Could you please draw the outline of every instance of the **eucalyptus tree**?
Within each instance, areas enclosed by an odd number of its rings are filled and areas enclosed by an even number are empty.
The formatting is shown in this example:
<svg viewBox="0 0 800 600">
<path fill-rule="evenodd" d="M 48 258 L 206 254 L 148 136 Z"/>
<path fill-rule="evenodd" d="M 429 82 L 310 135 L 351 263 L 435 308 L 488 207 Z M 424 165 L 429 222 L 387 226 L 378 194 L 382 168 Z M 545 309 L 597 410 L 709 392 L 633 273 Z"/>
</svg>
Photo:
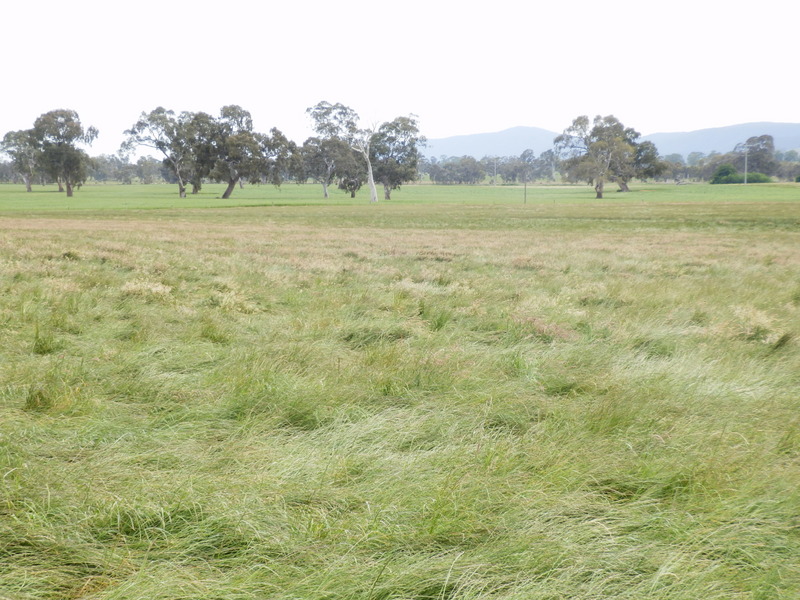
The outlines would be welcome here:
<svg viewBox="0 0 800 600">
<path fill-rule="evenodd" d="M 88 166 L 91 160 L 86 152 L 77 146 L 80 144 L 90 145 L 99 133 L 95 127 L 84 128 L 76 110 L 58 109 L 43 114 L 35 120 L 33 129 L 35 140 L 39 147 L 38 162 L 44 172 L 58 182 L 60 191 L 64 185 L 67 197 L 72 197 L 74 187 L 82 184 L 88 176 Z"/>
<path fill-rule="evenodd" d="M 351 142 L 351 146 L 362 156 L 366 167 L 366 179 L 370 192 L 370 202 L 377 202 L 378 198 L 371 156 L 371 144 L 374 133 L 374 129 L 361 129 Z"/>
<path fill-rule="evenodd" d="M 751 172 L 758 172 L 767 175 L 773 175 L 778 171 L 779 163 L 776 159 L 775 154 L 774 138 L 770 135 L 762 135 L 749 137 L 746 142 L 737 144 L 733 152 L 736 155 L 734 163 L 740 170 L 744 171 L 746 169 Z M 745 156 L 747 161 L 745 166 Z"/>
<path fill-rule="evenodd" d="M 480 158 L 480 163 L 486 175 L 490 176 L 491 185 L 496 185 L 498 180 L 498 166 L 502 159 L 503 158 L 495 155 L 488 155 Z"/>
<path fill-rule="evenodd" d="M 322 101 L 306 110 L 314 123 L 314 130 L 322 139 L 337 139 L 345 141 L 348 145 L 363 156 L 367 172 L 366 177 L 370 190 L 370 202 L 378 202 L 377 193 L 371 158 L 371 145 L 374 132 L 374 128 L 359 128 L 359 122 L 360 118 L 354 110 L 340 103 L 332 104 L 326 101 Z"/>
<path fill-rule="evenodd" d="M 396 118 L 392 121 L 383 123 L 372 136 L 370 154 L 370 161 L 374 166 L 374 177 L 383 184 L 384 192 L 384 200 L 390 200 L 391 191 L 398 188 L 401 184 L 417 179 L 417 169 L 420 156 L 419 147 L 425 143 L 425 138 L 421 136 L 416 120 L 413 116 Z"/>
<path fill-rule="evenodd" d="M 793 162 L 795 163 L 800 162 L 800 153 L 796 150 L 788 150 L 790 151 L 780 152 L 780 160 L 786 162 Z M 776 157 L 777 159 L 777 152 Z"/>
<path fill-rule="evenodd" d="M 619 186 L 619 191 L 624 192 L 630 191 L 628 183 L 634 178 L 645 179 L 659 176 L 668 169 L 668 165 L 659 157 L 657 149 L 654 143 L 649 141 L 638 142 L 635 138 L 629 141 L 633 148 L 633 154 L 632 161 L 621 161 L 622 155 L 617 155 L 618 162 L 614 163 L 613 179 Z"/>
<path fill-rule="evenodd" d="M 519 160 L 521 167 L 521 178 L 524 184 L 527 184 L 533 177 L 534 170 L 536 159 L 535 152 L 531 149 L 525 149 L 520 155 Z"/>
<path fill-rule="evenodd" d="M 689 153 L 687 157 L 686 162 L 688 166 L 693 167 L 698 166 L 701 162 L 706 156 L 704 152 L 694 151 Z"/>
<path fill-rule="evenodd" d="M 214 127 L 213 144 L 211 151 L 214 163 L 208 175 L 213 179 L 227 183 L 227 186 L 222 196 L 223 200 L 229 198 L 238 183 L 244 180 L 256 179 L 262 165 L 261 147 L 256 132 L 254 132 L 252 118 L 249 112 L 237 105 L 229 105 L 223 107 Z"/>
<path fill-rule="evenodd" d="M 497 163 L 496 172 L 505 184 L 516 183 L 520 176 L 521 168 L 519 158 L 515 156 L 501 156 L 496 159 Z"/>
<path fill-rule="evenodd" d="M 536 160 L 535 153 L 530 149 L 526 149 L 520 154 L 519 161 L 522 167 L 521 172 L 524 188 L 524 203 L 527 203 L 527 183 L 532 179 Z"/>
<path fill-rule="evenodd" d="M 542 152 L 540 155 L 534 162 L 532 176 L 535 179 L 554 181 L 556 177 L 557 165 L 558 160 L 554 151 L 552 149 Z"/>
<path fill-rule="evenodd" d="M 95 181 L 100 182 L 115 181 L 124 184 L 132 184 L 133 179 L 136 175 L 136 165 L 131 163 L 126 155 L 114 154 L 104 154 L 92 158 L 92 164 L 89 170 L 92 177 Z"/>
<path fill-rule="evenodd" d="M 555 138 L 555 147 L 561 159 L 562 171 L 573 181 L 583 180 L 594 184 L 597 199 L 603 198 L 604 186 L 611 173 L 612 165 L 632 160 L 633 147 L 627 143 L 623 131 L 621 135 L 616 126 L 619 122 L 612 116 L 603 118 L 598 115 L 592 124 L 586 115 L 577 117 L 563 133 Z"/>
<path fill-rule="evenodd" d="M 348 152 L 342 154 L 336 168 L 337 172 L 338 188 L 349 193 L 351 198 L 355 198 L 356 194 L 367 181 L 367 175 L 366 162 L 363 155 L 348 148 Z"/>
<path fill-rule="evenodd" d="M 554 140 L 555 151 L 561 160 L 561 171 L 567 178 L 574 181 L 587 181 L 593 184 L 596 192 L 596 198 L 602 199 L 606 180 L 619 183 L 620 191 L 628 191 L 628 183 L 632 178 L 652 176 L 664 170 L 663 163 L 659 160 L 655 146 L 649 142 L 639 143 L 640 134 L 632 128 L 626 127 L 613 115 L 603 117 L 598 115 L 591 122 L 587 116 L 578 116 L 570 126 Z"/>
<path fill-rule="evenodd" d="M 7 132 L 0 143 L 0 150 L 9 156 L 13 170 L 21 177 L 28 193 L 31 191 L 40 149 L 33 129 Z"/>
<path fill-rule="evenodd" d="M 280 186 L 286 176 L 297 177 L 301 169 L 298 149 L 296 144 L 290 140 L 277 128 L 272 128 L 268 134 L 256 134 L 259 148 L 258 168 L 251 172 L 250 177 L 252 182 L 270 183 L 276 186 Z"/>
<path fill-rule="evenodd" d="M 457 170 L 457 183 L 470 184 L 479 184 L 484 180 L 486 173 L 482 164 L 472 156 L 464 156 L 456 160 Z"/>
<path fill-rule="evenodd" d="M 188 150 L 188 155 L 186 161 L 187 183 L 191 184 L 192 194 L 198 194 L 202 188 L 203 181 L 209 177 L 215 165 L 217 157 L 216 149 L 218 137 L 218 121 L 211 115 L 204 112 L 186 113 L 186 118 L 183 128 L 183 133 Z"/>
<path fill-rule="evenodd" d="M 430 159 L 430 165 L 428 168 L 429 175 L 432 181 L 437 184 L 476 184 L 481 182 L 485 176 L 485 172 L 483 164 L 471 156 L 466 156 L 459 157 L 450 157 L 440 161 L 434 158 Z"/>
<path fill-rule="evenodd" d="M 16 183 L 20 177 L 18 172 L 14 168 L 11 162 L 4 161 L 0 161 L 0 182 L 9 183 Z"/>
<path fill-rule="evenodd" d="M 151 157 L 147 156 L 148 157 L 140 157 L 137 161 L 135 167 L 135 174 L 142 184 L 152 184 L 161 179 L 160 168 L 162 166 L 160 162 Z"/>
<path fill-rule="evenodd" d="M 304 143 L 300 151 L 302 156 L 303 166 L 303 176 L 306 178 L 310 177 L 316 182 L 321 184 L 323 189 L 323 198 L 329 198 L 328 188 L 339 176 L 339 172 L 344 170 L 344 165 L 349 162 L 353 151 L 345 141 L 334 137 L 327 138 L 315 137 L 310 137 Z"/>
<path fill-rule="evenodd" d="M 335 138 L 349 141 L 359 131 L 358 124 L 360 117 L 354 110 L 340 103 L 332 104 L 326 101 L 321 101 L 314 106 L 307 108 L 306 113 L 312 118 L 314 131 L 321 137 L 326 139 Z"/>
<path fill-rule="evenodd" d="M 186 198 L 186 183 L 191 179 L 194 167 L 190 130 L 190 123 L 193 117 L 192 113 L 184 112 L 176 116 L 175 112 L 162 107 L 158 107 L 149 113 L 142 112 L 138 121 L 128 130 L 124 132 L 128 137 L 123 143 L 122 150 L 127 151 L 140 146 L 157 150 L 163 156 L 163 163 L 174 177 L 178 185 L 180 198 Z"/>
<path fill-rule="evenodd" d="M 674 179 L 676 183 L 680 183 L 684 178 L 688 177 L 688 167 L 682 154 L 678 153 L 672 153 L 661 158 L 665 164 L 666 172 Z"/>
</svg>

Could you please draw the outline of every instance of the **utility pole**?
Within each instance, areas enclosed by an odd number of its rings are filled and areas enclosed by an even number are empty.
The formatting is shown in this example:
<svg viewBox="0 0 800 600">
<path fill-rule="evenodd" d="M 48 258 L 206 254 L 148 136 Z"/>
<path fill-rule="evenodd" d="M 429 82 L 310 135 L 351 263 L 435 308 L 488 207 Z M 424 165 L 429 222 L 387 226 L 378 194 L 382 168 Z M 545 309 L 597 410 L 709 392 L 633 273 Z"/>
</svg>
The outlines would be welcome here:
<svg viewBox="0 0 800 600">
<path fill-rule="evenodd" d="M 744 182 L 745 186 L 747 184 L 748 164 L 748 153 L 749 149 L 748 146 L 745 146 L 745 161 L 744 178 Z"/>
</svg>

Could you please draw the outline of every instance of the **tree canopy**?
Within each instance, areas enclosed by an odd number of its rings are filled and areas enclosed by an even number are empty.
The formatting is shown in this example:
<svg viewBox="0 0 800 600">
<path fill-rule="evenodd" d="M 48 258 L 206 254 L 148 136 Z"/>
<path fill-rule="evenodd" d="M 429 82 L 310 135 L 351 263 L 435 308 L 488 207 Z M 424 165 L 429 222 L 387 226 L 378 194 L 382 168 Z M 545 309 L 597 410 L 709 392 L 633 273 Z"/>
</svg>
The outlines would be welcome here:
<svg viewBox="0 0 800 600">
<path fill-rule="evenodd" d="M 416 119 L 412 117 L 398 117 L 392 121 L 383 123 L 372 136 L 370 148 L 370 159 L 374 166 L 374 174 L 376 179 L 382 183 L 384 190 L 384 199 L 389 201 L 391 192 L 402 184 L 416 179 L 419 156 L 419 146 L 425 142 L 424 138 L 420 135 Z"/>
<path fill-rule="evenodd" d="M 38 163 L 43 171 L 65 188 L 67 197 L 72 197 L 74 187 L 79 186 L 86 180 L 88 173 L 87 168 L 90 160 L 88 154 L 77 145 L 81 144 L 90 145 L 99 133 L 95 127 L 84 128 L 77 113 L 73 110 L 58 109 L 43 114 L 35 120 L 33 130 L 34 137 L 39 148 Z"/>
<path fill-rule="evenodd" d="M 570 181 L 586 181 L 594 184 L 597 199 L 603 198 L 605 181 L 617 182 L 621 191 L 629 191 L 628 184 L 632 178 L 653 176 L 663 172 L 665 167 L 658 157 L 657 150 L 651 142 L 639 142 L 640 134 L 632 128 L 626 127 L 613 115 L 603 117 L 598 115 L 591 122 L 587 116 L 577 117 L 569 127 L 554 140 L 555 149 L 561 159 L 561 170 Z"/>
<path fill-rule="evenodd" d="M 375 128 L 364 128 L 359 126 L 360 118 L 354 110 L 340 103 L 332 104 L 326 101 L 322 101 L 306 110 L 314 124 L 314 130 L 324 142 L 342 142 L 361 155 L 366 169 L 366 180 L 370 189 L 370 201 L 377 202 L 376 179 L 381 182 L 384 188 L 384 199 L 390 199 L 391 190 L 398 188 L 401 184 L 416 178 L 419 158 L 419 146 L 424 144 L 424 138 L 420 135 L 416 119 L 412 116 L 406 117 L 398 117 Z M 354 193 L 358 178 L 352 178 L 352 167 L 362 161 L 354 161 L 339 150 L 337 154 L 340 162 L 347 165 L 349 185 L 345 188 Z M 331 159 L 335 162 L 336 158 L 331 155 Z"/>
<path fill-rule="evenodd" d="M 73 110 L 57 109 L 42 114 L 35 121 L 31 129 L 7 132 L 0 143 L 0 149 L 11 158 L 13 169 L 21 178 L 28 192 L 32 191 L 31 184 L 38 174 L 43 180 L 56 181 L 60 191 L 65 191 L 68 197 L 73 196 L 74 188 L 83 184 L 89 176 L 93 162 L 85 151 L 79 146 L 90 146 L 100 132 L 94 127 L 84 127 L 77 112 Z"/>
<path fill-rule="evenodd" d="M 737 144 L 733 152 L 737 155 L 734 161 L 735 166 L 742 171 L 746 170 L 761 173 L 767 175 L 771 175 L 777 172 L 779 165 L 775 157 L 774 137 L 768 135 L 749 137 L 744 143 Z"/>
<path fill-rule="evenodd" d="M 122 145 L 122 150 L 131 150 L 139 146 L 155 149 L 162 155 L 164 164 L 175 177 L 181 198 L 186 197 L 186 185 L 193 173 L 193 155 L 190 143 L 193 138 L 189 129 L 189 123 L 193 117 L 191 113 L 184 112 L 176 116 L 175 112 L 162 107 L 158 107 L 149 113 L 142 112 L 139 119 L 130 129 L 125 131 L 127 138 Z"/>
<path fill-rule="evenodd" d="M 310 137 L 304 143 L 301 150 L 304 178 L 311 178 L 322 185 L 324 198 L 329 198 L 328 188 L 338 179 L 342 178 L 347 170 L 346 166 L 352 162 L 352 149 L 344 140 L 337 138 L 330 138 Z"/>
<path fill-rule="evenodd" d="M 235 187 L 242 179 L 257 180 L 262 172 L 263 162 L 259 137 L 253 130 L 252 116 L 249 112 L 236 105 L 229 105 L 221 109 L 219 118 L 212 122 L 209 141 L 205 145 L 210 155 L 212 166 L 209 174 L 212 179 L 228 184 L 222 196 L 223 200 L 229 198 Z"/>
<path fill-rule="evenodd" d="M 11 159 L 11 163 L 13 168 L 21 177 L 26 187 L 26 191 L 32 191 L 31 185 L 35 175 L 40 148 L 34 132 L 31 128 L 30 130 L 11 131 L 6 133 L 0 145 L 0 147 Z"/>
<path fill-rule="evenodd" d="M 370 191 L 370 202 L 377 202 L 377 194 L 371 156 L 371 145 L 374 129 L 359 127 L 360 118 L 354 110 L 340 103 L 332 104 L 326 101 L 321 101 L 313 107 L 309 107 L 306 112 L 310 115 L 314 123 L 314 129 L 317 134 L 324 139 L 336 139 L 344 141 L 354 150 L 361 154 L 366 166 L 366 178 Z"/>
<path fill-rule="evenodd" d="M 142 113 L 139 120 L 125 133 L 129 137 L 123 144 L 123 150 L 130 150 L 138 146 L 153 148 L 161 153 L 165 165 L 177 181 L 180 197 L 185 197 L 187 184 L 191 182 L 194 194 L 200 190 L 203 179 L 208 178 L 228 184 L 222 197 L 228 199 L 237 185 L 244 181 L 255 182 L 268 181 L 277 185 L 281 183 L 281 175 L 296 147 L 278 130 L 273 128 L 269 135 L 255 132 L 250 112 L 237 105 L 229 105 L 221 108 L 219 116 L 215 117 L 203 112 L 183 112 L 178 115 L 160 106 L 149 113 Z"/>
</svg>

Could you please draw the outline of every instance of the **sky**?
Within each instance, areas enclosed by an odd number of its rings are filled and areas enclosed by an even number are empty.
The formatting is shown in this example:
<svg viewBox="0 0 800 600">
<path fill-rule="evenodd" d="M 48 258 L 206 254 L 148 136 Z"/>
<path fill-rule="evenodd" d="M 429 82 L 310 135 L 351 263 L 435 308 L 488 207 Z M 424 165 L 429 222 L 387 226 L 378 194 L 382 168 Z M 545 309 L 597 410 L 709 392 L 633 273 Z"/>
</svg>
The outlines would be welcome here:
<svg viewBox="0 0 800 600">
<path fill-rule="evenodd" d="M 94 125 L 101 133 L 89 151 L 92 155 L 115 152 L 138 116 L 159 106 L 179 111 L 204 111 L 217 116 L 222 106 L 236 104 L 251 112 L 258 132 L 276 127 L 299 144 L 313 133 L 305 109 L 323 100 L 352 107 L 367 126 L 411 114 L 417 116 L 422 134 L 431 139 L 533 125 L 561 133 L 579 115 L 611 114 L 643 134 L 686 131 L 755 121 L 800 122 L 797 25 L 800 20 L 800 4 L 775 0 L 747 3 L 712 0 L 673 0 L 667 4 L 625 0 L 551 0 L 547 2 L 500 0 L 484 3 L 443 0 L 406 0 L 399 2 L 284 0 L 277 2 L 249 0 L 116 0 L 34 0 L 8 3 L 2 8 L 3 34 L 2 85 L 0 89 L 0 133 L 29 128 L 40 114 L 60 108 L 77 110 L 84 126 Z"/>
</svg>

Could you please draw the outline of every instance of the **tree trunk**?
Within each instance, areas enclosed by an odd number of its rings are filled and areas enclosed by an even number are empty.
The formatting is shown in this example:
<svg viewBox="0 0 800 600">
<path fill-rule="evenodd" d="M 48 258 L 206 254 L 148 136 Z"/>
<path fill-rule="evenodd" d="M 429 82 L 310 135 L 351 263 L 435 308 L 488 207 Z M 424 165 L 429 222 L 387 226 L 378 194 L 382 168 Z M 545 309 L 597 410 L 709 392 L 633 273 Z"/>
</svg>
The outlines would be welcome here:
<svg viewBox="0 0 800 600">
<path fill-rule="evenodd" d="M 66 196 L 69 197 L 73 197 L 73 187 L 71 182 L 67 180 L 66 185 Z"/>
<path fill-rule="evenodd" d="M 349 197 L 354 198 L 356 197 L 356 192 L 353 190 L 351 190 L 351 196 Z"/>
<path fill-rule="evenodd" d="M 369 158 L 368 152 L 364 154 L 367 164 L 367 169 L 368 181 L 370 192 L 370 202 L 378 202 L 377 190 L 376 189 L 371 162 Z"/>
<path fill-rule="evenodd" d="M 202 184 L 193 182 L 192 185 L 192 194 L 195 195 L 199 193 L 201 189 L 201 185 Z"/>
<path fill-rule="evenodd" d="M 384 199 L 386 200 L 390 200 L 391 189 L 389 185 L 385 183 L 383 184 L 384 190 Z"/>
<path fill-rule="evenodd" d="M 595 186 L 596 194 L 596 199 L 602 199 L 603 197 L 604 182 L 603 178 L 599 178 Z"/>
<path fill-rule="evenodd" d="M 186 188 L 183 182 L 179 180 L 178 182 L 179 190 L 179 198 L 186 198 Z"/>
<path fill-rule="evenodd" d="M 222 196 L 222 199 L 228 199 L 231 195 L 233 190 L 234 190 L 239 178 L 235 178 L 229 180 L 227 187 L 225 191 Z"/>
<path fill-rule="evenodd" d="M 322 182 L 323 192 L 323 198 L 328 200 L 329 196 L 328 187 L 328 183 L 325 181 Z"/>
<path fill-rule="evenodd" d="M 26 187 L 26 192 L 32 192 L 31 178 L 30 177 L 26 175 L 22 175 L 22 178 L 24 183 Z"/>
<path fill-rule="evenodd" d="M 630 190 L 626 181 L 622 180 L 621 179 L 618 183 L 619 187 L 620 187 L 619 191 L 622 192 L 629 192 Z"/>
<path fill-rule="evenodd" d="M 60 178 L 57 179 L 58 191 L 60 192 L 64 192 L 64 188 L 62 182 Z"/>
</svg>

